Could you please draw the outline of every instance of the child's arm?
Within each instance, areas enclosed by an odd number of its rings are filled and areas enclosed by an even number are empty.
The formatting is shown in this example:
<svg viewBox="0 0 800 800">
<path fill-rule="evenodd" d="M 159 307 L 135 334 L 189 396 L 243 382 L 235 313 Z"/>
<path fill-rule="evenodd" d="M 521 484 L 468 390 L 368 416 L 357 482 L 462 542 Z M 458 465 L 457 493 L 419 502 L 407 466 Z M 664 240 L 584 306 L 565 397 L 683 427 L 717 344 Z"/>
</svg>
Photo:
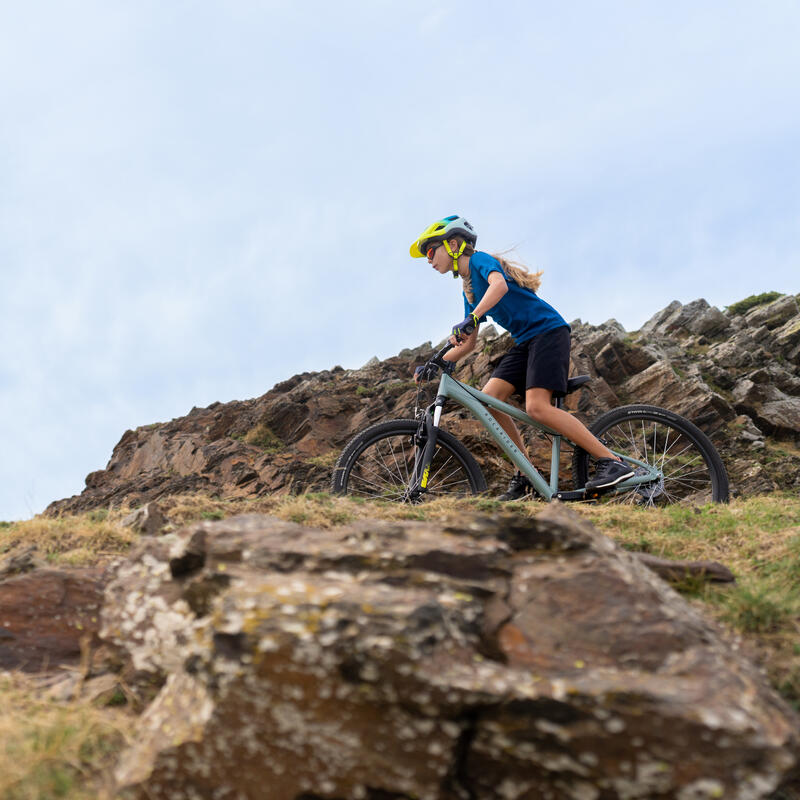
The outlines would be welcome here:
<svg viewBox="0 0 800 800">
<path fill-rule="evenodd" d="M 489 285 L 483 297 L 473 310 L 463 321 L 453 328 L 453 334 L 450 338 L 450 343 L 457 346 L 444 357 L 448 360 L 455 361 L 471 352 L 475 346 L 477 339 L 478 320 L 495 306 L 509 290 L 504 277 L 500 272 L 494 271 L 487 276 Z M 465 330 L 472 326 L 474 320 L 475 326 L 474 332 L 465 338 Z"/>
<path fill-rule="evenodd" d="M 443 360 L 455 362 L 468 355 L 474 350 L 477 343 L 478 327 L 476 326 L 472 333 L 462 339 L 460 344 L 455 344 L 454 348 L 449 351 L 443 356 Z M 450 337 L 451 343 L 454 343 L 454 337 Z"/>
<path fill-rule="evenodd" d="M 473 313 L 479 318 L 490 311 L 502 298 L 508 291 L 508 287 L 504 277 L 500 272 L 494 271 L 489 274 L 488 279 L 489 286 L 481 300 L 473 310 Z"/>
<path fill-rule="evenodd" d="M 450 342 L 456 345 L 442 357 L 444 361 L 455 362 L 467 355 L 475 348 L 477 341 L 478 328 L 476 327 L 472 334 L 463 338 L 460 344 L 455 344 L 454 337 L 450 337 Z M 419 366 L 415 368 L 414 377 L 414 381 L 418 383 L 421 380 L 429 380 L 436 372 L 427 373 L 423 366 Z"/>
</svg>

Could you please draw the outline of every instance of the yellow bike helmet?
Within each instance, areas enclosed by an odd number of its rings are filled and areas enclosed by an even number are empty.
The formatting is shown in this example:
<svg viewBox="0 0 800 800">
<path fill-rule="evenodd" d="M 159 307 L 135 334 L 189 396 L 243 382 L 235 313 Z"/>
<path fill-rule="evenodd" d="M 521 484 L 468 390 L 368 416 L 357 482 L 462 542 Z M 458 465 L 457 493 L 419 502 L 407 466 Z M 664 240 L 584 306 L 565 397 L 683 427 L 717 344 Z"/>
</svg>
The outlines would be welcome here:
<svg viewBox="0 0 800 800">
<path fill-rule="evenodd" d="M 417 258 L 425 257 L 428 247 L 432 244 L 454 236 L 460 236 L 474 246 L 477 240 L 477 236 L 472 225 L 465 219 L 457 215 L 452 215 L 437 221 L 427 227 L 410 248 L 410 256 Z"/>
<path fill-rule="evenodd" d="M 474 247 L 477 241 L 477 236 L 472 225 L 465 219 L 457 215 L 452 215 L 437 221 L 427 227 L 410 248 L 410 255 L 415 258 L 425 257 L 430 246 L 438 242 L 442 242 L 447 252 L 453 259 L 453 276 L 458 278 L 458 259 L 468 242 Z M 464 239 L 460 249 L 453 253 L 447 240 L 455 236 L 459 236 Z"/>
</svg>

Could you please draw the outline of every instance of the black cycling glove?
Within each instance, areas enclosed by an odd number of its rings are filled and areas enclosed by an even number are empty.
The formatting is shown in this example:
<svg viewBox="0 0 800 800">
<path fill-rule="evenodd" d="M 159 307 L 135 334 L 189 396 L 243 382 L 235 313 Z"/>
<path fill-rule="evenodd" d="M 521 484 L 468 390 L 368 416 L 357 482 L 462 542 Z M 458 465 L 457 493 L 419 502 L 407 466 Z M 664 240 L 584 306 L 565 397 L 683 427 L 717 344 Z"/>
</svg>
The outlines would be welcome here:
<svg viewBox="0 0 800 800">
<path fill-rule="evenodd" d="M 424 365 L 417 366 L 414 373 L 418 380 L 430 380 L 435 378 L 440 367 L 440 366 L 434 363 L 428 363 Z M 448 374 L 452 374 L 455 367 L 455 362 L 449 361 L 445 361 L 444 371 Z"/>
<path fill-rule="evenodd" d="M 438 365 L 429 363 L 424 365 L 417 366 L 415 370 L 415 377 L 419 380 L 430 380 L 435 377 L 438 370 Z"/>
<path fill-rule="evenodd" d="M 461 322 L 452 328 L 452 335 L 456 337 L 456 341 L 460 342 L 462 337 L 471 335 L 478 326 L 479 322 L 478 317 L 472 312 Z"/>
</svg>

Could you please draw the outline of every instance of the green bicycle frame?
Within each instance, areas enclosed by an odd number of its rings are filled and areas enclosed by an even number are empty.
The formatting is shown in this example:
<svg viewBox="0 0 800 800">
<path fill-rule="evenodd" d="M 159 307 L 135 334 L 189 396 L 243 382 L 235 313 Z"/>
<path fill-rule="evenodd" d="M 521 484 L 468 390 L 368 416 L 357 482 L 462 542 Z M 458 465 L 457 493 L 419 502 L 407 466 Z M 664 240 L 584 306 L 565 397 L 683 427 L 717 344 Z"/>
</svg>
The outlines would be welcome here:
<svg viewBox="0 0 800 800">
<path fill-rule="evenodd" d="M 514 464 L 531 482 L 537 492 L 549 501 L 558 493 L 558 478 L 561 447 L 562 435 L 533 419 L 522 410 L 462 383 L 443 372 L 440 379 L 433 425 L 438 430 L 442 407 L 438 402 L 439 398 L 446 398 L 454 401 L 466 408 L 483 425 Z M 550 481 L 549 485 L 535 467 L 515 444 L 485 406 L 496 409 L 553 437 L 551 460 Z M 615 491 L 624 491 L 641 484 L 648 483 L 660 478 L 660 471 L 648 464 L 616 451 L 611 451 L 627 462 L 642 468 L 647 472 L 627 479 L 615 487 Z M 582 494 L 586 492 L 584 488 L 576 491 Z M 569 444 L 576 446 L 570 440 L 566 439 Z"/>
</svg>

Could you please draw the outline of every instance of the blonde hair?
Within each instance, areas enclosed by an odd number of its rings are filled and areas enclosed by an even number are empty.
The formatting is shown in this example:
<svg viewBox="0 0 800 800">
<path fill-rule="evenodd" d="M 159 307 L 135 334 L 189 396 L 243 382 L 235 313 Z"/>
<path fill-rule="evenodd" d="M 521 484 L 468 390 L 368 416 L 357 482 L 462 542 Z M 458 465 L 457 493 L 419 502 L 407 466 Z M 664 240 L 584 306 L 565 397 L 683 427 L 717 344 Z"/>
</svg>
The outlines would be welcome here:
<svg viewBox="0 0 800 800">
<path fill-rule="evenodd" d="M 504 257 L 508 251 L 496 254 L 491 254 L 500 264 L 507 277 L 519 286 L 537 292 L 541 284 L 541 270 L 534 273 L 530 272 L 525 265 L 519 262 L 510 260 Z M 474 305 L 475 299 L 471 276 L 462 275 L 464 292 L 469 302 Z M 463 254 L 468 257 L 475 253 L 475 248 L 467 242 Z"/>
</svg>

